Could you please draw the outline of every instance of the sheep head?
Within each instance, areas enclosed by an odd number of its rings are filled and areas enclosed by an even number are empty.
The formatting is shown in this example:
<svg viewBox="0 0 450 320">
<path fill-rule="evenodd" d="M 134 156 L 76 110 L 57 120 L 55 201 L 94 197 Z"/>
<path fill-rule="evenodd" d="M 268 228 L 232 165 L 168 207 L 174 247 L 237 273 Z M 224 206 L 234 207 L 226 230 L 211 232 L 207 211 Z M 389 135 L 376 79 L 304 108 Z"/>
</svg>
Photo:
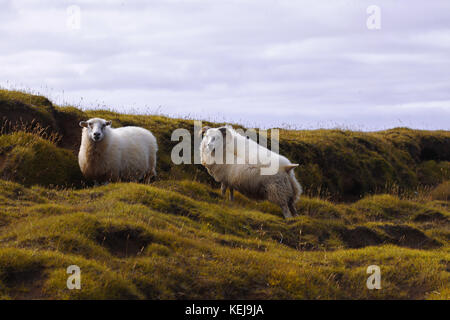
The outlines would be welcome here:
<svg viewBox="0 0 450 320">
<path fill-rule="evenodd" d="M 113 121 L 108 121 L 104 119 L 98 118 L 93 118 L 86 121 L 82 121 L 78 124 L 86 130 L 89 137 L 93 142 L 98 142 L 102 141 L 105 136 L 105 132 L 106 128 L 111 126 L 112 122 Z"/>
<path fill-rule="evenodd" d="M 204 135 L 206 131 L 207 131 L 212 127 L 206 126 L 205 126 L 197 133 L 203 138 Z"/>
</svg>

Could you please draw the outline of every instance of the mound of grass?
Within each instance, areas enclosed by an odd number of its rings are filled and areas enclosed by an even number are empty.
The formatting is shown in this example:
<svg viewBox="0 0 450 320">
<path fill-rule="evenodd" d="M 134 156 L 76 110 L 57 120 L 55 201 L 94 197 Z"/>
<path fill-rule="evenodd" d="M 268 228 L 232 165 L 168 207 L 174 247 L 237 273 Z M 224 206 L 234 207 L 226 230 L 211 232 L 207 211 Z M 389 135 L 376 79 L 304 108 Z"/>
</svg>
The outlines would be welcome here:
<svg viewBox="0 0 450 320">
<path fill-rule="evenodd" d="M 162 181 L 150 186 L 128 183 L 118 183 L 100 187 L 78 190 L 51 190 L 40 187 L 26 188 L 18 184 L 0 180 L 0 196 L 7 200 L 0 204 L 3 219 L 0 236 L 0 295 L 10 298 L 76 298 L 217 299 L 225 298 L 232 299 L 309 299 L 448 298 L 448 271 L 449 253 L 448 210 L 441 208 L 444 220 L 415 221 L 414 217 L 425 208 L 432 210 L 427 204 L 384 195 L 382 200 L 372 197 L 353 204 L 334 204 L 328 201 L 305 197 L 297 204 L 301 216 L 285 221 L 280 213 L 259 211 L 265 204 L 248 201 L 231 203 L 218 195 L 218 191 L 198 182 L 186 181 Z M 380 265 L 382 272 L 382 290 L 371 291 L 366 288 L 366 267 L 373 264 Z M 71 265 L 79 265 L 82 272 L 82 290 L 67 290 L 65 269 Z M 374 219 L 386 205 L 387 199 L 395 203 L 403 203 L 402 213 L 394 217 L 381 215 L 383 219 Z"/>
<path fill-rule="evenodd" d="M 439 185 L 432 191 L 431 196 L 433 200 L 436 200 L 449 201 L 450 197 L 450 181 L 447 181 Z"/>
<path fill-rule="evenodd" d="M 367 197 L 353 204 L 351 208 L 355 215 L 363 215 L 363 219 L 374 221 L 389 221 L 393 222 L 410 221 L 421 222 L 436 221 L 443 221 L 448 220 L 449 217 L 446 208 L 439 206 L 432 202 L 430 203 L 422 203 L 414 201 L 403 200 L 391 195 L 377 195 Z"/>
<path fill-rule="evenodd" d="M 43 251 L 38 253 L 24 249 L 0 248 L 0 275 L 1 291 L 5 298 L 16 299 L 47 299 L 51 298 L 68 299 L 134 299 L 142 297 L 135 286 L 115 272 L 101 264 L 76 256 L 65 255 L 50 251 Z M 78 265 L 83 271 L 82 290 L 67 290 L 67 275 L 67 267 L 71 265 Z"/>
<path fill-rule="evenodd" d="M 77 159 L 73 153 L 69 151 L 55 146 L 52 142 L 45 140 L 34 134 L 22 132 L 16 132 L 14 133 L 0 136 L 0 177 L 8 180 L 15 181 L 27 186 L 38 184 L 45 186 L 80 186 L 82 178 Z"/>
<path fill-rule="evenodd" d="M 8 121 L 13 126 L 19 123 L 30 123 L 34 122 L 38 123 L 43 127 L 49 127 L 55 129 L 57 126 L 54 116 L 54 109 L 52 103 L 45 97 L 26 93 L 18 91 L 12 91 L 0 89 L 0 118 L 3 122 Z M 3 128 L 3 132 L 9 128 Z"/>
</svg>

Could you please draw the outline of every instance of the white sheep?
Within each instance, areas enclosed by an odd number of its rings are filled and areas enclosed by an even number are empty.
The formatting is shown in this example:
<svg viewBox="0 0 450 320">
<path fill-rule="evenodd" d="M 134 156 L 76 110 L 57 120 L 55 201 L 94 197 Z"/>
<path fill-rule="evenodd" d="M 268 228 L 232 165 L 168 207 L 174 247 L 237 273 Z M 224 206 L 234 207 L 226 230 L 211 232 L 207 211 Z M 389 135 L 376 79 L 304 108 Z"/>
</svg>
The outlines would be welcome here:
<svg viewBox="0 0 450 320">
<path fill-rule="evenodd" d="M 213 128 L 205 127 L 201 130 L 204 135 L 200 147 L 200 155 L 201 161 L 209 173 L 216 181 L 221 183 L 222 196 L 226 194 L 227 187 L 230 189 L 230 200 L 233 200 L 233 190 L 235 189 L 249 198 L 260 200 L 268 200 L 280 206 L 285 218 L 290 218 L 297 214 L 295 204 L 302 192 L 302 188 L 296 179 L 293 170 L 299 164 L 293 164 L 285 157 L 275 153 L 238 133 L 230 127 Z M 267 166 L 268 161 L 278 161 L 278 169 L 271 175 L 262 175 L 260 169 Z M 235 147 L 226 148 L 232 146 L 237 146 L 241 144 L 246 146 L 240 149 Z M 222 147 L 221 156 L 217 156 L 217 152 Z M 253 156 L 257 154 L 256 162 Z M 233 159 L 231 163 L 226 159 Z M 222 158 L 219 162 L 216 158 Z"/>
<path fill-rule="evenodd" d="M 82 121 L 78 124 L 83 128 L 80 148 L 78 158 L 81 171 L 86 178 L 95 182 L 122 181 L 143 181 L 148 182 L 150 178 L 156 176 L 156 161 L 157 143 L 155 138 L 151 132 L 143 128 L 130 126 L 126 127 L 116 128 L 111 128 L 111 121 L 107 121 L 99 118 L 94 118 L 87 121 Z"/>
</svg>

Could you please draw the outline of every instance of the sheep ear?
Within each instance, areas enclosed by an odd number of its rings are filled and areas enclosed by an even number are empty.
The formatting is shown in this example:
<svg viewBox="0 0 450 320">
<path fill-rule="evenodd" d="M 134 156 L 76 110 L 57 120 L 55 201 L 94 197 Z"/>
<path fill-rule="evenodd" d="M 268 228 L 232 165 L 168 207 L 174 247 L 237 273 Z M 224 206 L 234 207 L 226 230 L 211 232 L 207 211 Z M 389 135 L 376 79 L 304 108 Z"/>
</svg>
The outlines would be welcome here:
<svg viewBox="0 0 450 320">
<path fill-rule="evenodd" d="M 80 123 L 79 121 L 79 126 L 82 127 L 87 127 L 88 125 L 89 124 L 85 121 L 81 121 Z"/>
<path fill-rule="evenodd" d="M 112 122 L 111 119 L 110 121 L 106 121 L 106 126 L 111 126 Z"/>
<path fill-rule="evenodd" d="M 205 132 L 209 129 L 211 128 L 209 126 L 205 126 L 200 130 L 199 134 L 202 136 L 203 136 Z"/>
</svg>

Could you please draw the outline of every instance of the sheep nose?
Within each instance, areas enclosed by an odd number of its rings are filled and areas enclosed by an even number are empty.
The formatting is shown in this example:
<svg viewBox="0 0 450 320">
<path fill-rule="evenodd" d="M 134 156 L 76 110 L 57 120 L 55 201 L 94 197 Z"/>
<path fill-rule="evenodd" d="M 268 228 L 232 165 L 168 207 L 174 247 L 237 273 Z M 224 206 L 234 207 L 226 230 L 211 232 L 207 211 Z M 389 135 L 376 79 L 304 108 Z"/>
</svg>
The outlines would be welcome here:
<svg viewBox="0 0 450 320">
<path fill-rule="evenodd" d="M 96 132 L 95 134 L 94 132 L 94 137 L 99 137 L 100 135 L 100 133 Z"/>
</svg>

